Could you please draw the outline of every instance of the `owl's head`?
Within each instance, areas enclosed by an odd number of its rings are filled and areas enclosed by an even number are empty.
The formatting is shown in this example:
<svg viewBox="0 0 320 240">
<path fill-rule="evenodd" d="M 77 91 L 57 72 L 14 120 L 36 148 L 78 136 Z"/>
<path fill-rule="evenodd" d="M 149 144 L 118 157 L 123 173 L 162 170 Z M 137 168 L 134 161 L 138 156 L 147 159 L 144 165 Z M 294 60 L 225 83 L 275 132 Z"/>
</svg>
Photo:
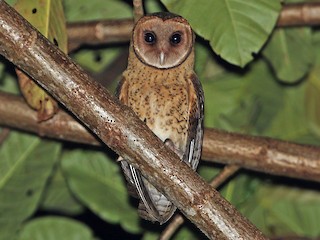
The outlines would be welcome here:
<svg viewBox="0 0 320 240">
<path fill-rule="evenodd" d="M 188 22 L 180 16 L 169 13 L 154 13 L 154 14 L 143 16 L 136 24 L 133 31 L 132 40 L 132 44 L 134 52 L 140 61 L 150 66 L 161 69 L 166 69 L 178 66 L 185 61 L 193 49 L 194 39 L 194 34 Z"/>
</svg>

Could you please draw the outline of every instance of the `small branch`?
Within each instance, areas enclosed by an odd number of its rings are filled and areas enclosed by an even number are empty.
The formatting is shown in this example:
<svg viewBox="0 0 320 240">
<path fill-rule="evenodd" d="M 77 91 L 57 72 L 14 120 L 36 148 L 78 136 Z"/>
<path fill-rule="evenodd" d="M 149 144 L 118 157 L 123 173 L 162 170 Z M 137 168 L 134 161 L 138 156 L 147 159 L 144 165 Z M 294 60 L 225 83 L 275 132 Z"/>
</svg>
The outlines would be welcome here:
<svg viewBox="0 0 320 240">
<path fill-rule="evenodd" d="M 219 130 L 206 128 L 205 131 L 203 144 L 202 159 L 211 162 L 217 162 L 225 164 L 235 164 L 243 168 L 271 174 L 315 181 L 320 181 L 320 148 L 306 145 L 295 144 L 268 138 L 258 137 L 252 137 L 244 135 L 231 133 Z M 95 145 L 100 144 L 94 136 L 77 121 L 63 111 L 58 112 L 54 118 L 42 123 L 37 124 L 36 113 L 27 106 L 21 97 L 10 94 L 0 92 L 0 125 L 35 133 L 39 135 L 57 139 Z"/>
<path fill-rule="evenodd" d="M 233 164 L 253 170 L 262 171 L 272 174 L 316 181 L 320 182 L 320 149 L 319 147 L 297 144 L 275 140 L 269 138 L 255 137 L 210 129 L 206 129 L 205 134 L 206 140 L 203 145 L 203 149 L 202 158 L 210 161 L 223 163 L 224 164 Z"/>
<path fill-rule="evenodd" d="M 315 3 L 309 2 L 311 3 L 300 3 L 290 4 L 284 5 L 279 17 L 277 24 L 278 27 L 301 26 L 310 26 L 319 25 L 320 23 L 320 3 L 318 2 L 313 2 Z"/>
<path fill-rule="evenodd" d="M 174 216 L 172 220 L 170 220 L 170 224 L 165 228 L 159 237 L 159 240 L 169 240 L 177 230 L 184 222 L 184 221 L 183 217 L 179 214 L 178 214 Z"/>
<path fill-rule="evenodd" d="M 214 188 L 218 188 L 220 186 L 229 178 L 237 172 L 240 168 L 239 166 L 235 165 L 226 165 L 223 169 L 223 170 L 219 172 L 210 183 L 210 185 L 214 187 Z"/>
<path fill-rule="evenodd" d="M 143 4 L 142 0 L 133 0 L 134 14 L 134 22 L 136 22 L 143 16 L 144 16 Z"/>
<path fill-rule="evenodd" d="M 134 113 L 131 109 L 121 104 L 99 84 L 88 76 L 81 68 L 36 30 L 11 7 L 5 1 L 0 1 L 0 54 L 10 60 L 18 67 L 23 70 L 61 103 L 69 109 L 80 121 L 97 135 L 101 140 L 135 167 L 140 170 L 144 177 L 161 192 L 189 219 L 211 239 L 245 239 L 259 240 L 266 239 L 258 229 L 245 218 L 213 188 L 197 175 L 170 150 Z"/>
<path fill-rule="evenodd" d="M 93 145 L 97 145 L 101 144 L 93 134 L 89 133 L 87 129 L 76 120 L 68 114 L 61 110 L 52 118 L 46 121 L 39 123 L 37 121 L 37 112 L 31 109 L 25 102 L 23 98 L 11 94 L 0 92 L 0 125 L 33 133 L 36 133 L 37 135 L 61 140 L 89 144 Z"/>
<path fill-rule="evenodd" d="M 68 48 L 70 52 L 84 44 L 92 45 L 101 44 L 117 43 L 122 42 L 126 42 L 130 39 L 133 26 L 133 19 L 125 19 L 123 20 L 106 20 L 86 22 L 82 22 L 70 23 L 67 25 L 68 43 Z"/>
<path fill-rule="evenodd" d="M 227 165 L 217 175 L 210 183 L 211 187 L 217 188 L 222 184 L 230 177 L 234 174 L 239 170 L 239 167 L 235 165 Z M 164 230 L 161 234 L 159 238 L 159 240 L 169 240 L 177 230 L 184 222 L 184 221 L 183 217 L 179 214 L 177 214 L 171 221 L 170 223 Z"/>
</svg>

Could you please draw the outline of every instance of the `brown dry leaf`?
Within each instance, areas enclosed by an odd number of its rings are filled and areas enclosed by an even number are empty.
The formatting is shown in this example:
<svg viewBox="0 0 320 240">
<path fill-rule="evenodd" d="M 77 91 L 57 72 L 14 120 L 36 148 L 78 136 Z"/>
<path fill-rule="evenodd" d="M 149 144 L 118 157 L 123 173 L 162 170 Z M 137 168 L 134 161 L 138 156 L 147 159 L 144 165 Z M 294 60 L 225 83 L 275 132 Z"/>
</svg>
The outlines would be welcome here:
<svg viewBox="0 0 320 240">
<path fill-rule="evenodd" d="M 18 0 L 15 6 L 15 9 L 46 37 L 63 51 L 67 53 L 67 38 L 65 20 L 63 8 L 61 0 Z M 21 91 L 29 106 L 38 111 L 38 121 L 40 122 L 49 119 L 55 115 L 59 108 L 58 103 L 28 76 L 20 70 L 16 69 L 17 74 Z"/>
</svg>

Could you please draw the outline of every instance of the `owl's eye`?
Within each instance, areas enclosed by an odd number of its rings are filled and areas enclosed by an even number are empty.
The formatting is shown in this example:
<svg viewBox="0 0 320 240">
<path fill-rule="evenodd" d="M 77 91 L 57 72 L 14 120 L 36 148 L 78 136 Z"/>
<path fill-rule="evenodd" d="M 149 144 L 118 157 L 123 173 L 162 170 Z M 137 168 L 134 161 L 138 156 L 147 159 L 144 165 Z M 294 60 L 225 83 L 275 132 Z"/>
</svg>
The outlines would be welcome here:
<svg viewBox="0 0 320 240">
<path fill-rule="evenodd" d="M 170 43 L 174 45 L 176 45 L 180 43 L 181 41 L 181 34 L 179 33 L 175 33 L 171 36 L 170 41 Z"/>
<path fill-rule="evenodd" d="M 144 35 L 144 39 L 146 43 L 150 44 L 154 44 L 156 41 L 156 37 L 154 33 L 150 32 L 146 32 Z"/>
</svg>

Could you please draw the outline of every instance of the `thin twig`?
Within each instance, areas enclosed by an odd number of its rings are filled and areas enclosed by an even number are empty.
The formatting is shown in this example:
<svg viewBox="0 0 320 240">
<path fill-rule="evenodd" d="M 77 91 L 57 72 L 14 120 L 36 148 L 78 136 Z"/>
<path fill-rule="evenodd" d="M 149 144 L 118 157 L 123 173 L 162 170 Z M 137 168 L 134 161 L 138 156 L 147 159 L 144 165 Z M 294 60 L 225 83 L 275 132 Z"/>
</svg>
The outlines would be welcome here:
<svg viewBox="0 0 320 240">
<path fill-rule="evenodd" d="M 217 188 L 223 184 L 229 178 L 237 172 L 240 168 L 239 166 L 230 164 L 232 165 L 226 165 L 213 179 L 209 184 L 215 188 Z"/>
<path fill-rule="evenodd" d="M 184 222 L 184 221 L 183 217 L 179 214 L 178 214 L 174 216 L 172 220 L 170 220 L 170 224 L 165 228 L 159 237 L 159 240 L 169 240 L 177 230 Z"/>
<path fill-rule="evenodd" d="M 133 0 L 134 14 L 134 22 L 136 22 L 143 16 L 144 16 L 143 4 L 142 0 Z"/>
<path fill-rule="evenodd" d="M 238 166 L 234 165 L 227 165 L 216 175 L 210 183 L 210 185 L 214 187 L 215 188 L 217 188 L 222 184 L 230 177 L 236 173 L 240 168 Z M 177 230 L 184 222 L 184 218 L 179 214 L 177 214 L 171 221 L 169 225 L 164 229 L 159 238 L 159 240 L 169 240 Z"/>
</svg>

